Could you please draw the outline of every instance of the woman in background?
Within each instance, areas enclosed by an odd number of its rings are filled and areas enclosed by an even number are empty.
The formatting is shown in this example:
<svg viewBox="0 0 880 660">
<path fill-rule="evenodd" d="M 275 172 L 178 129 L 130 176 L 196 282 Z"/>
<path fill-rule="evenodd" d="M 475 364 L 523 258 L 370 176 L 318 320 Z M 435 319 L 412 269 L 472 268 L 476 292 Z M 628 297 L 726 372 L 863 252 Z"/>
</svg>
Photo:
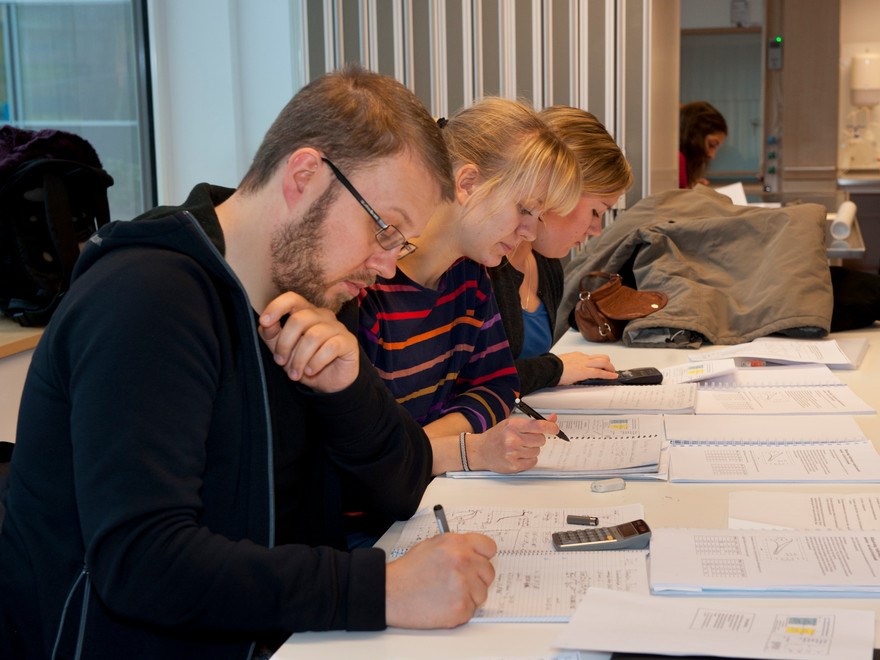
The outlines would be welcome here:
<svg viewBox="0 0 880 660">
<path fill-rule="evenodd" d="M 728 133 L 727 123 L 721 113 L 706 101 L 697 101 L 681 105 L 680 113 L 679 154 L 679 188 L 693 188 L 697 183 L 709 185 L 704 176 L 710 162 L 715 156 L 717 151 L 724 143 Z"/>
<path fill-rule="evenodd" d="M 422 235 L 411 242 L 419 248 L 399 263 L 396 276 L 389 280 L 380 278 L 361 295 L 359 338 L 365 351 L 396 398 L 427 431 L 434 453 L 434 474 L 469 469 L 517 472 L 533 467 L 547 435 L 557 431 L 556 423 L 509 416 L 520 386 L 486 267 L 496 265 L 522 242 L 534 239 L 540 216 L 548 212 L 569 213 L 580 195 L 580 173 L 576 159 L 563 142 L 531 109 L 521 103 L 489 97 L 440 122 L 452 159 L 456 199 L 437 208 Z"/>
<path fill-rule="evenodd" d="M 560 260 L 574 248 L 580 247 L 588 236 L 598 236 L 602 229 L 602 216 L 632 184 L 633 179 L 630 167 L 619 147 L 594 115 L 583 110 L 566 106 L 552 106 L 539 114 L 574 153 L 580 166 L 581 178 L 580 198 L 576 207 L 567 214 L 548 212 L 541 217 L 535 241 L 521 243 L 498 267 L 490 269 L 494 289 L 520 378 L 522 395 L 541 388 L 570 384 L 586 378 L 617 378 L 608 355 L 590 355 L 579 352 L 556 355 L 548 353 L 555 339 L 556 314 L 563 290 L 563 266 Z"/>
</svg>

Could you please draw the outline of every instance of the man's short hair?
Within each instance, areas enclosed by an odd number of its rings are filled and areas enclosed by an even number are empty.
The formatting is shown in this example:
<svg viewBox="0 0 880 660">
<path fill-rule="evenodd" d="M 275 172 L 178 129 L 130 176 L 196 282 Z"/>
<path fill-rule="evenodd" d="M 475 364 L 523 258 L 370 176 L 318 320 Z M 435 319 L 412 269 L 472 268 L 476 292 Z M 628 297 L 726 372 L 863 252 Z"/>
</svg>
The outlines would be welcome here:
<svg viewBox="0 0 880 660">
<path fill-rule="evenodd" d="M 280 164 L 299 148 L 310 147 L 317 149 L 348 175 L 376 159 L 408 152 L 424 165 L 438 183 L 443 200 L 453 200 L 453 183 L 449 157 L 439 128 L 424 106 L 411 91 L 393 78 L 366 70 L 357 65 L 348 65 L 342 69 L 324 75 L 307 84 L 286 105 L 268 130 L 239 188 L 243 193 L 254 192 L 266 185 Z"/>
</svg>

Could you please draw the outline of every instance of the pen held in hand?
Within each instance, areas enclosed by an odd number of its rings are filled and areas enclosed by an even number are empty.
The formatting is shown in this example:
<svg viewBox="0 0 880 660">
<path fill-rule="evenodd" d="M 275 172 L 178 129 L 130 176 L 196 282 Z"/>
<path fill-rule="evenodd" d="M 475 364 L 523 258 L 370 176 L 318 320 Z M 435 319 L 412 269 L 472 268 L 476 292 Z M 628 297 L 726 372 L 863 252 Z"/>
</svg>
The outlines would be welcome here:
<svg viewBox="0 0 880 660">
<path fill-rule="evenodd" d="M 439 504 L 434 506 L 434 513 L 438 528 L 440 533 L 447 533 L 450 531 L 443 507 Z"/>
<path fill-rule="evenodd" d="M 515 401 L 515 406 L 522 412 L 533 419 L 538 420 L 546 420 L 546 418 L 520 399 L 518 397 Z M 565 441 L 570 442 L 570 440 L 566 434 L 560 429 L 556 434 L 556 436 Z"/>
</svg>

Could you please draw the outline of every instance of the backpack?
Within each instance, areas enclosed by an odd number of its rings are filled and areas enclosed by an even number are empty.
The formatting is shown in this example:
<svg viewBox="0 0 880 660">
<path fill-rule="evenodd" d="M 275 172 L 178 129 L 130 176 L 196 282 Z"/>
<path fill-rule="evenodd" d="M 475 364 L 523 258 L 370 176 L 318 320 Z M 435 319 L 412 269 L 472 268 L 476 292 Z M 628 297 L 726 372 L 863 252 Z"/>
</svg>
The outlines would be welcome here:
<svg viewBox="0 0 880 660">
<path fill-rule="evenodd" d="M 109 222 L 108 188 L 114 183 L 112 177 L 103 169 L 96 153 L 89 143 L 77 135 L 54 130 L 28 131 L 4 125 L 0 130 L 0 311 L 24 326 L 45 326 L 69 287 L 74 264 L 79 255 L 80 243 L 86 240 L 101 226 Z"/>
</svg>

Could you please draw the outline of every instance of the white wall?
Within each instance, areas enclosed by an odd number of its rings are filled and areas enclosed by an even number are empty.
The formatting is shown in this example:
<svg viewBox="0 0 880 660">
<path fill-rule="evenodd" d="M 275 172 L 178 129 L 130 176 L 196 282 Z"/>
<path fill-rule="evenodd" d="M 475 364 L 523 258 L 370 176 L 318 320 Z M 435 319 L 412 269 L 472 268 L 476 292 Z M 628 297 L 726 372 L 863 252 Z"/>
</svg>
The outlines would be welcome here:
<svg viewBox="0 0 880 660">
<path fill-rule="evenodd" d="M 283 106 L 303 83 L 301 1 L 295 0 L 148 0 L 157 158 L 157 191 L 159 204 L 176 204 L 183 200 L 194 184 L 204 181 L 235 187 L 243 175 L 267 128 Z"/>
</svg>

